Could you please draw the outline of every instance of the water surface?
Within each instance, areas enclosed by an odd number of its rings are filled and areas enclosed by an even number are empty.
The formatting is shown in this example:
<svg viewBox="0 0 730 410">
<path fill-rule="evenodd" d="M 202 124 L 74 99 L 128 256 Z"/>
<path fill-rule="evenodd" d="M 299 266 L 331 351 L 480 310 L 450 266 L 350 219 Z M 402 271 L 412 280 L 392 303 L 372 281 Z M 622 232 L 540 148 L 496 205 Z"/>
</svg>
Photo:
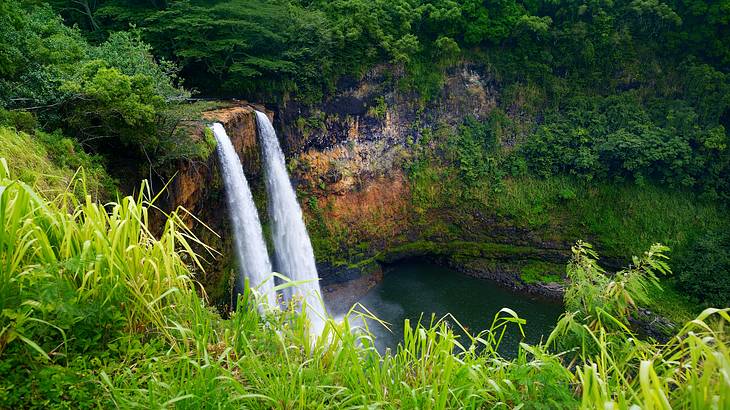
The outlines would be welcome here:
<svg viewBox="0 0 730 410">
<path fill-rule="evenodd" d="M 433 312 L 438 320 L 449 312 L 473 334 L 490 327 L 495 314 L 503 307 L 509 307 L 528 323 L 524 326 L 525 338 L 523 339 L 518 329 L 512 326 L 508 329 L 499 351 L 505 356 L 512 357 L 516 354 L 519 342 L 523 340 L 529 343 L 539 342 L 542 337 L 547 337 L 563 310 L 562 305 L 516 293 L 501 287 L 492 281 L 474 278 L 444 267 L 425 262 L 413 261 L 405 261 L 389 266 L 385 272 L 383 280 L 365 295 L 359 302 L 381 319 L 391 324 L 392 333 L 377 325 L 371 324 L 371 330 L 376 336 L 376 344 L 381 353 L 387 348 L 394 349 L 403 338 L 404 319 L 410 319 L 412 326 L 422 317 L 424 322 L 428 323 Z"/>
</svg>

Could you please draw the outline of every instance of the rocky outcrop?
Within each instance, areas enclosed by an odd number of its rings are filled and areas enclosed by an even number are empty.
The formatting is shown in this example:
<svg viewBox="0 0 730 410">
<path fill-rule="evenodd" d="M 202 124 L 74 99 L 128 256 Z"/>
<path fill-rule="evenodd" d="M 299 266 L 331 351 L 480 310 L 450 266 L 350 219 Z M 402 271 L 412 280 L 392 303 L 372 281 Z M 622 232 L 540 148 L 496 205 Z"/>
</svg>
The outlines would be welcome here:
<svg viewBox="0 0 730 410">
<path fill-rule="evenodd" d="M 179 161 L 173 175 L 158 204 L 163 211 L 170 211 L 179 207 L 185 208 L 188 212 L 183 214 L 184 220 L 196 235 L 216 252 L 200 247 L 195 248 L 203 259 L 204 272 L 199 272 L 196 278 L 205 288 L 212 302 L 219 305 L 231 304 L 232 272 L 235 263 L 232 259 L 232 240 L 228 216 L 228 210 L 219 169 L 218 158 L 213 148 L 206 158 Z M 254 109 L 264 110 L 264 107 L 251 105 L 245 102 L 230 102 L 221 108 L 203 113 L 204 121 L 186 124 L 194 142 L 213 138 L 207 129 L 208 123 L 219 122 L 223 124 L 241 160 L 247 177 L 254 188 L 262 183 L 260 151 L 257 144 L 257 130 Z"/>
<path fill-rule="evenodd" d="M 413 155 L 408 148 L 439 127 L 453 127 L 461 123 L 468 116 L 483 120 L 495 107 L 497 95 L 495 82 L 481 66 L 466 65 L 449 71 L 439 98 L 427 104 L 414 92 L 402 92 L 386 65 L 374 69 L 358 81 L 347 79 L 340 81 L 337 92 L 324 103 L 316 105 L 303 105 L 297 102 L 288 102 L 277 109 L 276 124 L 284 136 L 284 143 L 289 153 L 304 161 L 301 175 L 310 181 L 318 179 L 327 183 L 328 191 L 357 190 L 361 187 L 357 182 L 401 169 L 404 160 Z"/>
</svg>

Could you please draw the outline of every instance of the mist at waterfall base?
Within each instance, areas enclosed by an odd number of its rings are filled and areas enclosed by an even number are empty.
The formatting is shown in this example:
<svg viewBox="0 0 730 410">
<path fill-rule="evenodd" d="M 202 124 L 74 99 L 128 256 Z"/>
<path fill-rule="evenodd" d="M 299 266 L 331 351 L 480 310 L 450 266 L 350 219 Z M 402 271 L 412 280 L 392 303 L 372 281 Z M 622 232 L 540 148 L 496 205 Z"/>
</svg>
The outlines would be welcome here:
<svg viewBox="0 0 730 410">
<path fill-rule="evenodd" d="M 244 174 L 240 159 L 233 146 L 223 126 L 219 123 L 215 123 L 210 127 L 217 141 L 217 148 L 231 222 L 231 228 L 234 240 L 234 248 L 239 267 L 239 276 L 236 281 L 236 291 L 242 294 L 245 276 L 249 278 L 249 285 L 265 297 L 265 302 L 272 306 L 277 302 L 272 274 L 272 269 L 262 231 L 261 225 L 249 186 Z"/>
<path fill-rule="evenodd" d="M 262 112 L 256 111 L 257 127 L 264 160 L 265 180 L 267 191 L 274 249 L 276 271 L 292 280 L 296 285 L 282 289 L 286 300 L 300 299 L 306 302 L 307 314 L 311 324 L 311 330 L 314 335 L 320 335 L 324 327 L 325 313 L 313 250 L 300 207 L 286 170 L 285 159 L 272 124 L 268 117 Z"/>
<path fill-rule="evenodd" d="M 490 327 L 495 314 L 504 307 L 512 308 L 526 323 L 523 327 L 525 334 L 525 342 L 536 343 L 549 334 L 563 310 L 560 304 L 515 293 L 501 287 L 491 281 L 470 277 L 447 268 L 424 262 L 409 260 L 390 265 L 385 271 L 383 280 L 358 301 L 380 319 L 390 324 L 391 332 L 373 321 L 368 321 L 370 331 L 376 336 L 375 345 L 382 354 L 388 348 L 394 350 L 403 339 L 404 319 L 410 319 L 411 326 L 415 326 L 420 317 L 427 326 L 433 312 L 437 320 L 450 312 L 472 335 Z M 499 349 L 500 354 L 510 358 L 516 356 L 519 344 L 523 339 L 516 325 L 510 324 Z M 462 343 L 469 342 L 462 336 Z"/>
</svg>

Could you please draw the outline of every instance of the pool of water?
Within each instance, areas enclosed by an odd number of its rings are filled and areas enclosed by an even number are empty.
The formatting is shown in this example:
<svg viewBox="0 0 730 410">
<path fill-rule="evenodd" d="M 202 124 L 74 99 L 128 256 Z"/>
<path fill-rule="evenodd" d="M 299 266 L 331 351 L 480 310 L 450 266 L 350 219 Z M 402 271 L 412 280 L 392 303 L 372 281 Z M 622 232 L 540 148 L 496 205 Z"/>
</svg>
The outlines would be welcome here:
<svg viewBox="0 0 730 410">
<path fill-rule="evenodd" d="M 383 280 L 367 293 L 359 302 L 382 320 L 390 323 L 391 332 L 374 323 L 370 322 L 371 331 L 376 335 L 376 347 L 382 352 L 389 348 L 394 350 L 403 337 L 405 319 L 410 319 L 412 326 L 422 317 L 423 322 L 429 323 L 433 312 L 438 320 L 449 312 L 473 334 L 490 327 L 495 314 L 503 307 L 509 307 L 528 322 L 523 326 L 525 336 L 524 340 L 516 326 L 510 326 L 498 351 L 505 356 L 512 357 L 516 354 L 520 340 L 535 344 L 550 333 L 563 309 L 561 305 L 510 291 L 491 281 L 470 277 L 450 269 L 429 263 L 417 261 L 406 261 L 389 266 L 385 272 Z"/>
</svg>

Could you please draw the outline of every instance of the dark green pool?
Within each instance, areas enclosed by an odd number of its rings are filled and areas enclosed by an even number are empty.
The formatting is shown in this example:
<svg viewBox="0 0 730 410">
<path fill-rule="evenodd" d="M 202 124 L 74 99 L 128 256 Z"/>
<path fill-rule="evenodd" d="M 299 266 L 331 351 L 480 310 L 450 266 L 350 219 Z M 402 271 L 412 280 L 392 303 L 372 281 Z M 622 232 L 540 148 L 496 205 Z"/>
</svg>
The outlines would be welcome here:
<svg viewBox="0 0 730 410">
<path fill-rule="evenodd" d="M 381 352 L 388 348 L 394 349 L 403 337 L 404 319 L 410 319 L 412 324 L 416 323 L 423 314 L 424 322 L 429 322 L 433 312 L 438 319 L 449 312 L 474 334 L 491 326 L 494 315 L 502 308 L 507 306 L 518 313 L 520 317 L 527 320 L 524 330 L 526 336 L 524 340 L 531 343 L 538 342 L 543 336 L 547 337 L 563 310 L 561 305 L 519 294 L 503 288 L 491 281 L 474 278 L 434 264 L 416 261 L 406 261 L 389 266 L 382 281 L 359 301 L 382 320 L 391 323 L 392 334 L 380 326 L 371 325 L 371 330 L 376 336 L 376 345 Z M 513 327 L 506 333 L 499 352 L 508 357 L 514 356 L 522 338 L 517 328 Z"/>
</svg>

